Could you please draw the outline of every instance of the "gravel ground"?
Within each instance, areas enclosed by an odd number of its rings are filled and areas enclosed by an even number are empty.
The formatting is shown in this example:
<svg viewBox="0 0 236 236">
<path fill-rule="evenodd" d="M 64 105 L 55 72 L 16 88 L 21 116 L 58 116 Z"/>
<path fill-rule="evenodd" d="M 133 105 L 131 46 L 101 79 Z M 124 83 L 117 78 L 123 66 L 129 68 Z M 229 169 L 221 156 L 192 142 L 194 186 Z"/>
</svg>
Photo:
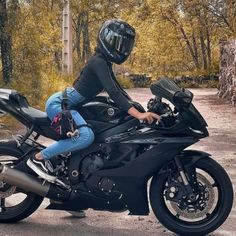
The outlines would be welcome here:
<svg viewBox="0 0 236 236">
<path fill-rule="evenodd" d="M 86 211 L 87 217 L 83 219 L 77 219 L 69 215 L 67 212 L 59 211 L 44 210 L 48 203 L 48 200 L 45 200 L 37 212 L 23 221 L 16 224 L 0 224 L 0 235 L 53 235 L 57 236 L 72 235 L 77 235 L 128 236 L 152 236 L 157 235 L 161 236 L 174 235 L 163 227 L 156 219 L 152 212 L 147 216 L 128 216 L 127 212 L 121 213 L 98 212 L 91 210 Z M 194 104 L 199 110 L 205 118 L 209 126 L 210 137 L 207 138 L 192 146 L 191 149 L 196 149 L 210 152 L 213 156 L 228 172 L 235 188 L 236 184 L 236 144 L 236 140 L 235 136 L 236 130 L 236 123 L 234 122 L 236 118 L 236 108 L 232 108 L 228 103 L 216 100 L 216 89 L 194 89 L 191 91 L 195 94 Z M 236 203 L 227 221 L 216 231 L 211 235 L 218 236 L 236 235 Z M 128 91 L 132 98 L 140 102 L 145 105 L 151 96 L 149 89 L 132 89 Z M 45 144 L 50 142 L 45 139 L 41 139 Z"/>
</svg>

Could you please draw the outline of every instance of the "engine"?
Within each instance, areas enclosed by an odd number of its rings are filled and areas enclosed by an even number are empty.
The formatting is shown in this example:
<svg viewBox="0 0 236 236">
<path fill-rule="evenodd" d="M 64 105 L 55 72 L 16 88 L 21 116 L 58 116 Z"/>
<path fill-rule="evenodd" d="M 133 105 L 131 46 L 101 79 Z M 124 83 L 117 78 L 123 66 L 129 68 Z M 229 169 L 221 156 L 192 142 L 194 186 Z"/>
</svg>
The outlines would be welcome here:
<svg viewBox="0 0 236 236">
<path fill-rule="evenodd" d="M 80 172 L 85 179 L 91 174 L 96 171 L 100 169 L 104 166 L 105 162 L 105 161 L 107 158 L 107 154 L 102 150 L 97 152 L 89 154 L 90 155 L 86 156 L 82 162 Z"/>
<path fill-rule="evenodd" d="M 91 174 L 103 168 L 110 168 L 119 167 L 135 159 L 137 155 L 138 149 L 138 144 L 137 146 L 133 145 L 132 146 L 124 144 L 119 144 L 119 146 L 116 142 L 115 144 L 105 144 L 97 150 L 88 154 L 84 157 L 82 162 L 80 166 L 80 172 L 84 179 L 85 179 Z"/>
</svg>

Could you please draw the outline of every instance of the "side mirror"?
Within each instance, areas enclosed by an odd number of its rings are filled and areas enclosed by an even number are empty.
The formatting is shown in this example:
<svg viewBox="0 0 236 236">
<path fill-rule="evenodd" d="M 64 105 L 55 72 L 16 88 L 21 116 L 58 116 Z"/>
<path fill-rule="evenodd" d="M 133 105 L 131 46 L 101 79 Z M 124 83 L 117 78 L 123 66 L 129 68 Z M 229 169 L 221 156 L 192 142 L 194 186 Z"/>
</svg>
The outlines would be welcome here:
<svg viewBox="0 0 236 236">
<path fill-rule="evenodd" d="M 182 90 L 176 92 L 173 97 L 173 101 L 174 103 L 179 105 L 180 106 L 189 106 L 191 104 L 193 97 L 193 93 L 186 89 L 182 89 Z"/>
</svg>

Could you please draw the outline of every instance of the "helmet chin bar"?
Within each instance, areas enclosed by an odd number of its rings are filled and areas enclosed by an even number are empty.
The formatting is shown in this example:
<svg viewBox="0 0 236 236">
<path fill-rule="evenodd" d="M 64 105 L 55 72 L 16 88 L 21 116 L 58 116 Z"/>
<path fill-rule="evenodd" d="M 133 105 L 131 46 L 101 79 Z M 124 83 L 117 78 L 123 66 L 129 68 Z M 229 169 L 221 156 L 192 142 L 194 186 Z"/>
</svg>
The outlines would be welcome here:
<svg viewBox="0 0 236 236">
<path fill-rule="evenodd" d="M 109 55 L 110 57 L 114 58 L 114 57 L 107 48 L 103 42 L 100 36 L 100 33 L 99 35 L 99 42 L 100 42 L 102 46 Z"/>
<path fill-rule="evenodd" d="M 120 60 L 118 61 L 117 59 L 115 63 L 120 65 L 121 64 L 125 62 L 127 60 L 128 56 L 124 56 L 122 59 L 120 55 Z"/>
</svg>

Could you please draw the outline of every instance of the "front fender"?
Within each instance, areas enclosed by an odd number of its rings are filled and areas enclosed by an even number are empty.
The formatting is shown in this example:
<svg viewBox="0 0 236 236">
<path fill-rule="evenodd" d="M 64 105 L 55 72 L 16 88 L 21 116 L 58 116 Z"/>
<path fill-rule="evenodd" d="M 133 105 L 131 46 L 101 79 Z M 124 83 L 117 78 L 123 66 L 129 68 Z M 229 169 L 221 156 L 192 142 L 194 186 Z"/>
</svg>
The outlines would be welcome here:
<svg viewBox="0 0 236 236">
<path fill-rule="evenodd" d="M 202 157 L 206 156 L 210 156 L 212 155 L 208 153 L 203 151 L 195 150 L 186 150 L 182 151 L 183 155 L 186 156 L 201 156 Z"/>
<path fill-rule="evenodd" d="M 185 150 L 181 152 L 182 153 L 178 155 L 182 164 L 183 165 L 185 170 L 188 172 L 194 164 L 198 161 L 203 158 L 210 158 L 211 154 L 202 151 L 194 150 Z M 165 164 L 159 171 L 157 175 L 169 174 L 167 173 L 169 173 L 166 168 L 166 166 Z"/>
<path fill-rule="evenodd" d="M 182 151 L 180 156 L 178 157 L 180 157 L 180 161 L 181 161 L 183 165 L 187 165 L 186 164 L 191 166 L 197 162 L 199 160 L 203 158 L 208 158 L 212 155 L 206 152 L 195 150 L 185 150 L 183 151 Z"/>
</svg>

